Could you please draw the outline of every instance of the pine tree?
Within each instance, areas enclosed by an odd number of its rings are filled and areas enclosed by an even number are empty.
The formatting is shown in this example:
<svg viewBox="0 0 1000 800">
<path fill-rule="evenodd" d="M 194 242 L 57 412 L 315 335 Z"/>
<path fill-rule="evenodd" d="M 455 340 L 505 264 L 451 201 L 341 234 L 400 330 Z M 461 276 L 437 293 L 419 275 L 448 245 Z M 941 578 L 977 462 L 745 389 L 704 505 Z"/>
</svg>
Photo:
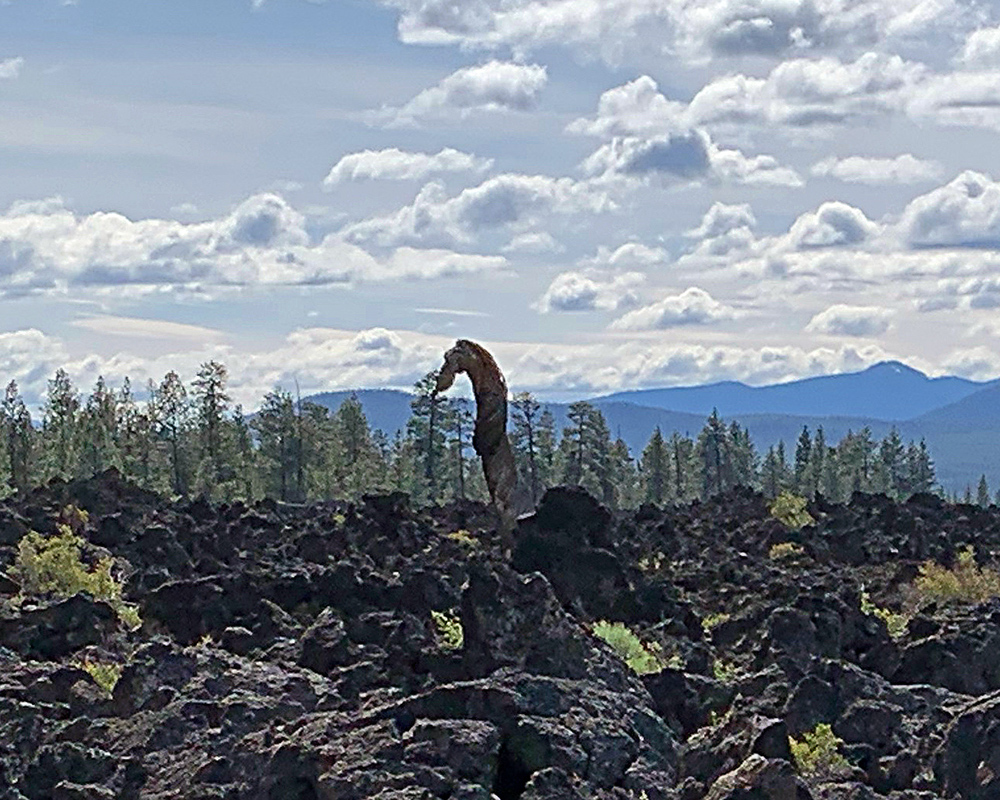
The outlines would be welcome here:
<svg viewBox="0 0 1000 800">
<path fill-rule="evenodd" d="M 642 453 L 641 462 L 641 473 L 643 477 L 643 494 L 645 502 L 663 504 L 666 498 L 668 477 L 668 467 L 669 457 L 666 444 L 658 425 Z"/>
<path fill-rule="evenodd" d="M 118 399 L 115 394 L 107 385 L 104 378 L 100 376 L 80 416 L 79 422 L 80 436 L 80 461 L 81 475 L 85 477 L 99 473 L 111 467 L 121 467 L 118 452 L 119 423 L 118 418 Z"/>
<path fill-rule="evenodd" d="M 810 467 L 812 444 L 812 439 L 808 427 L 804 426 L 797 443 L 794 462 L 794 479 L 796 492 L 805 496 L 812 496 L 810 474 Z"/>
<path fill-rule="evenodd" d="M 907 452 L 907 481 L 911 493 L 930 492 L 933 488 L 936 479 L 934 465 L 925 442 L 922 438 L 918 446 L 911 442 Z"/>
<path fill-rule="evenodd" d="M 415 384 L 415 396 L 411 402 L 411 416 L 407 426 L 407 433 L 416 462 L 419 478 L 414 489 L 419 501 L 436 503 L 443 499 L 443 491 L 447 483 L 447 441 L 446 432 L 448 428 L 447 409 L 447 398 L 436 393 L 436 374 L 432 371 Z"/>
<path fill-rule="evenodd" d="M 631 508 L 638 506 L 640 498 L 640 488 L 636 463 L 632 456 L 626 443 L 619 436 L 612 445 L 609 454 L 611 478 L 613 489 L 612 507 L 616 509 Z"/>
<path fill-rule="evenodd" d="M 259 439 L 259 455 L 265 496 L 277 496 L 283 503 L 293 499 L 296 491 L 296 476 L 299 470 L 297 439 L 297 422 L 294 402 L 291 394 L 279 387 L 266 394 L 261 408 L 252 423 Z"/>
<path fill-rule="evenodd" d="M 783 466 L 779 462 L 775 446 L 770 446 L 766 454 L 762 466 L 762 474 L 761 478 L 764 495 L 770 499 L 777 497 L 783 489 Z"/>
<path fill-rule="evenodd" d="M 43 472 L 46 478 L 55 477 L 70 479 L 78 473 L 78 419 L 80 404 L 79 397 L 68 375 L 63 369 L 58 369 L 53 379 L 49 381 L 47 398 L 43 410 L 43 449 L 44 457 Z"/>
<path fill-rule="evenodd" d="M 362 406 L 356 395 L 352 395 L 341 403 L 333 419 L 333 428 L 337 448 L 340 454 L 339 469 L 340 481 L 348 498 L 359 499 L 365 492 L 370 490 L 375 470 L 376 457 L 371 428 Z"/>
<path fill-rule="evenodd" d="M 452 400 L 449 406 L 450 435 L 449 446 L 452 464 L 453 486 L 453 496 L 463 500 L 468 497 L 467 486 L 467 479 L 470 473 L 468 453 L 472 450 L 472 437 L 474 420 L 467 401 L 463 399 Z"/>
<path fill-rule="evenodd" d="M 877 488 L 896 500 L 903 500 L 907 494 L 906 467 L 906 459 L 905 448 L 897 430 L 893 427 L 890 432 L 879 444 L 877 461 L 880 478 Z"/>
<path fill-rule="evenodd" d="M 34 434 L 29 412 L 20 394 L 16 381 L 12 381 L 7 385 L 0 411 L 0 433 L 2 437 L 7 469 L 7 482 L 10 489 L 16 492 L 24 492 L 29 486 Z"/>
<path fill-rule="evenodd" d="M 519 462 L 521 478 L 529 489 L 534 504 L 540 499 L 542 485 L 539 462 L 539 431 L 541 412 L 541 406 L 529 392 L 520 392 L 514 396 L 511 406 L 513 426 L 511 434 L 511 443 Z"/>
<path fill-rule="evenodd" d="M 827 493 L 823 490 L 824 478 L 826 471 L 827 448 L 825 440 L 825 433 L 823 427 L 818 425 L 814 439 L 809 451 L 808 482 L 808 496 L 813 497 L 822 491 L 825 495 Z"/>
<path fill-rule="evenodd" d="M 241 405 L 237 405 L 233 410 L 231 420 L 232 438 L 233 446 L 231 452 L 233 457 L 234 485 L 233 499 L 242 499 L 248 502 L 256 498 L 254 486 L 254 475 L 256 468 L 256 458 L 251 431 L 246 419 Z"/>
<path fill-rule="evenodd" d="M 171 371 L 166 374 L 150 400 L 155 408 L 155 417 L 158 428 L 158 435 L 168 444 L 168 457 L 171 487 L 175 494 L 186 495 L 189 488 L 189 482 L 185 442 L 190 423 L 190 412 L 186 389 L 176 372 Z"/>
<path fill-rule="evenodd" d="M 674 431 L 668 442 L 668 449 L 671 460 L 671 499 L 675 502 L 681 503 L 691 499 L 698 494 L 699 490 L 696 485 L 695 469 L 694 465 L 696 446 L 693 440 Z"/>
<path fill-rule="evenodd" d="M 697 448 L 698 460 L 701 476 L 701 490 L 703 499 L 724 492 L 733 486 L 731 449 L 732 445 L 729 433 L 717 410 L 714 409 L 698 437 Z"/>
<path fill-rule="evenodd" d="M 555 421 L 553 414 L 547 408 L 540 416 L 537 432 L 537 453 L 536 462 L 539 485 L 539 497 L 547 489 L 555 485 L 557 480 L 557 472 L 556 455 L 558 451 L 558 445 Z"/>
<path fill-rule="evenodd" d="M 985 474 L 982 474 L 977 489 L 977 504 L 984 509 L 990 505 L 990 493 Z"/>
<path fill-rule="evenodd" d="M 228 376 L 227 367 L 216 361 L 212 360 L 202 364 L 193 382 L 196 414 L 201 442 L 201 449 L 198 472 L 200 477 L 198 490 L 212 493 L 213 487 L 219 487 L 223 477 L 223 451 L 225 446 L 224 437 L 226 430 L 225 419 L 230 399 L 226 391 Z"/>
</svg>

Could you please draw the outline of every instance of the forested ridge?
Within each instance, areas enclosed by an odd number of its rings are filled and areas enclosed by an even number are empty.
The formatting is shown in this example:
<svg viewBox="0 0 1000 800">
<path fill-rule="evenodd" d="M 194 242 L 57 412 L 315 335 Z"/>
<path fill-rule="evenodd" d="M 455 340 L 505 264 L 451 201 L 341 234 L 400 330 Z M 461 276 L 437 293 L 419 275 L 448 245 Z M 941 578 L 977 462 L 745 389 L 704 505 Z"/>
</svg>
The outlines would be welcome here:
<svg viewBox="0 0 1000 800">
<path fill-rule="evenodd" d="M 334 411 L 277 387 L 265 395 L 256 414 L 248 415 L 230 399 L 226 366 L 209 360 L 188 384 L 171 371 L 158 383 L 150 380 L 140 400 L 128 379 L 115 388 L 100 378 L 87 396 L 81 393 L 62 369 L 51 379 L 39 419 L 33 420 L 13 380 L 8 384 L 0 409 L 0 478 L 6 491 L 22 490 L 55 478 L 84 478 L 113 467 L 141 487 L 176 496 L 204 495 L 217 500 L 275 498 L 290 502 L 357 498 L 368 492 L 404 491 L 421 503 L 486 498 L 486 487 L 472 445 L 474 410 L 471 401 L 433 394 L 433 373 L 416 382 L 407 428 L 392 437 L 371 427 L 356 396 L 347 399 Z M 826 442 L 823 429 L 803 430 L 797 441 L 758 452 L 746 428 L 713 412 L 695 437 L 655 429 L 642 452 L 634 454 L 620 437 L 613 436 L 600 409 L 583 400 L 569 405 L 568 425 L 558 431 L 554 418 L 530 393 L 521 392 L 511 399 L 509 429 L 521 477 L 537 500 L 551 485 L 582 485 L 611 508 L 633 508 L 645 502 L 688 502 L 747 485 L 773 498 L 783 490 L 845 502 L 855 491 L 884 493 L 895 500 L 937 489 L 932 455 L 924 442 L 904 442 L 895 429 L 878 441 L 866 427 L 849 433 L 838 442 Z M 992 498 L 984 477 L 974 493 L 967 488 L 964 499 L 986 505 Z"/>
</svg>

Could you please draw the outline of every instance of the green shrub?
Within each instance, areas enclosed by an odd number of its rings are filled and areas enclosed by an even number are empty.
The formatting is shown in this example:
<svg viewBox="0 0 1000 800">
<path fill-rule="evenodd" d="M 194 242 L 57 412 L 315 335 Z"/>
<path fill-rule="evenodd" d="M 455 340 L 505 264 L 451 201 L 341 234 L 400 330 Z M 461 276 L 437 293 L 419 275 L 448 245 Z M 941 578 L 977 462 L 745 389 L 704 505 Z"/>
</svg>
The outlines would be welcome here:
<svg viewBox="0 0 1000 800">
<path fill-rule="evenodd" d="M 804 553 L 804 549 L 800 544 L 789 542 L 782 542 L 772 545 L 769 551 L 769 558 L 772 560 L 780 560 L 792 558 L 800 556 Z"/>
<path fill-rule="evenodd" d="M 659 672 L 671 663 L 664 658 L 661 648 L 656 644 L 645 645 L 624 623 L 613 623 L 606 621 L 599 621 L 592 624 L 592 633 L 607 643 L 632 670 L 640 675 Z"/>
<path fill-rule="evenodd" d="M 970 545 L 958 552 L 955 566 L 949 570 L 931 561 L 925 562 L 921 567 L 913 586 L 918 599 L 943 603 L 981 603 L 995 597 L 1000 597 L 1000 572 L 989 568 L 980 568 L 976 565 L 974 548 Z"/>
<path fill-rule="evenodd" d="M 907 630 L 909 619 L 906 614 L 893 612 L 889 609 L 877 606 L 871 600 L 869 594 L 865 591 L 861 592 L 861 610 L 864 614 L 882 619 L 886 624 L 890 637 L 897 640 L 903 637 Z"/>
<path fill-rule="evenodd" d="M 711 614 L 705 617 L 701 621 L 704 632 L 709 633 L 716 627 L 729 620 L 732 616 L 728 613 L 722 612 L 721 613 Z"/>
<path fill-rule="evenodd" d="M 113 694 L 114 689 L 122 673 L 122 666 L 114 663 L 92 661 L 85 659 L 80 666 L 87 672 L 88 672 L 97 685 L 106 692 L 109 696 Z"/>
<path fill-rule="evenodd" d="M 830 725 L 825 723 L 819 723 L 813 731 L 805 732 L 800 741 L 789 736 L 789 743 L 794 760 L 800 774 L 807 776 L 832 777 L 845 773 L 849 768 L 848 762 L 838 750 L 844 742 L 834 734 Z"/>
<path fill-rule="evenodd" d="M 431 615 L 436 628 L 438 643 L 442 650 L 452 651 L 461 649 L 464 645 L 464 633 L 460 619 L 456 616 L 441 612 L 432 610 Z"/>
<path fill-rule="evenodd" d="M 21 539 L 12 573 L 19 584 L 23 595 L 68 597 L 85 590 L 95 598 L 110 603 L 124 624 L 133 629 L 141 625 L 137 607 L 122 600 L 122 586 L 111 574 L 113 559 L 104 557 L 91 569 L 82 559 L 83 539 L 71 530 L 70 523 L 59 523 L 57 536 L 44 537 L 33 530 Z"/>
<path fill-rule="evenodd" d="M 471 549 L 477 549 L 479 546 L 479 540 L 467 530 L 461 529 L 445 534 L 445 537 L 450 539 Z"/>
<path fill-rule="evenodd" d="M 731 662 L 715 659 L 713 662 L 713 675 L 719 682 L 727 684 L 734 683 L 739 673 L 738 667 Z"/>
<path fill-rule="evenodd" d="M 798 530 L 815 522 L 814 518 L 807 512 L 807 502 L 805 498 L 784 490 L 769 506 L 770 515 L 777 519 L 787 527 L 793 530 Z"/>
</svg>

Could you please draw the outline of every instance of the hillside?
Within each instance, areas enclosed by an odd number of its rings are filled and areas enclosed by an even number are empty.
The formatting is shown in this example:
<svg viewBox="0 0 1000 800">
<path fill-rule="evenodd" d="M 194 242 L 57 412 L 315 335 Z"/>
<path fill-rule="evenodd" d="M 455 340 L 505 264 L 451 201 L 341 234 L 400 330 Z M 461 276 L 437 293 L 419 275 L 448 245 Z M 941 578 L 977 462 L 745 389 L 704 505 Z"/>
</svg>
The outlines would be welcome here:
<svg viewBox="0 0 1000 800">
<path fill-rule="evenodd" d="M 882 498 L 858 497 L 852 506 L 811 506 L 816 523 L 796 533 L 771 517 L 761 496 L 742 492 L 687 506 L 613 515 L 579 489 L 550 490 L 536 515 L 520 523 L 511 560 L 501 554 L 490 510 L 475 504 L 416 510 L 400 495 L 370 497 L 358 506 L 172 503 L 122 483 L 113 471 L 88 482 L 52 485 L 0 507 L 0 799 L 65 800 L 72 798 L 218 798 L 274 800 L 449 798 L 456 800 L 834 800 L 986 800 L 997 796 L 999 777 L 985 765 L 1000 763 L 1000 678 L 994 645 L 1000 638 L 1000 600 L 974 605 L 932 603 L 908 587 L 925 558 L 948 565 L 967 542 L 982 555 L 1000 550 L 1000 511 L 950 506 L 928 495 L 897 506 Z M 50 541 L 70 503 L 90 512 L 80 529 L 86 564 L 110 554 L 143 623 L 129 631 L 110 605 L 87 594 L 41 596 L 5 576 L 30 525 Z M 793 756 L 789 736 L 803 742 L 821 723 L 832 727 L 828 749 Z"/>
</svg>

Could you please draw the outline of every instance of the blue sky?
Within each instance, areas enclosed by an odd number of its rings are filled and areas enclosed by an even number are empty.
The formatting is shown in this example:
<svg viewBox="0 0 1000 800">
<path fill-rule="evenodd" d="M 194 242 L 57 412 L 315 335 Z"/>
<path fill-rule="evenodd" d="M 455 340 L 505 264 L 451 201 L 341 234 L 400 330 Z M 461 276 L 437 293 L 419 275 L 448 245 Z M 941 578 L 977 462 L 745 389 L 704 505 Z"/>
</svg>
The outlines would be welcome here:
<svg viewBox="0 0 1000 800">
<path fill-rule="evenodd" d="M 553 398 L 724 379 L 762 383 L 858 368 L 895 357 L 933 374 L 1000 376 L 1000 154 L 1000 13 L 968 0 L 400 0 L 264 1 L 11 0 L 0 9 L 0 379 L 16 379 L 33 402 L 61 365 L 86 389 L 98 377 L 142 383 L 173 368 L 188 376 L 208 357 L 229 364 L 236 398 L 249 405 L 272 385 L 299 383 L 305 391 L 412 384 L 457 336 L 479 339 L 495 350 L 513 385 Z"/>
</svg>

